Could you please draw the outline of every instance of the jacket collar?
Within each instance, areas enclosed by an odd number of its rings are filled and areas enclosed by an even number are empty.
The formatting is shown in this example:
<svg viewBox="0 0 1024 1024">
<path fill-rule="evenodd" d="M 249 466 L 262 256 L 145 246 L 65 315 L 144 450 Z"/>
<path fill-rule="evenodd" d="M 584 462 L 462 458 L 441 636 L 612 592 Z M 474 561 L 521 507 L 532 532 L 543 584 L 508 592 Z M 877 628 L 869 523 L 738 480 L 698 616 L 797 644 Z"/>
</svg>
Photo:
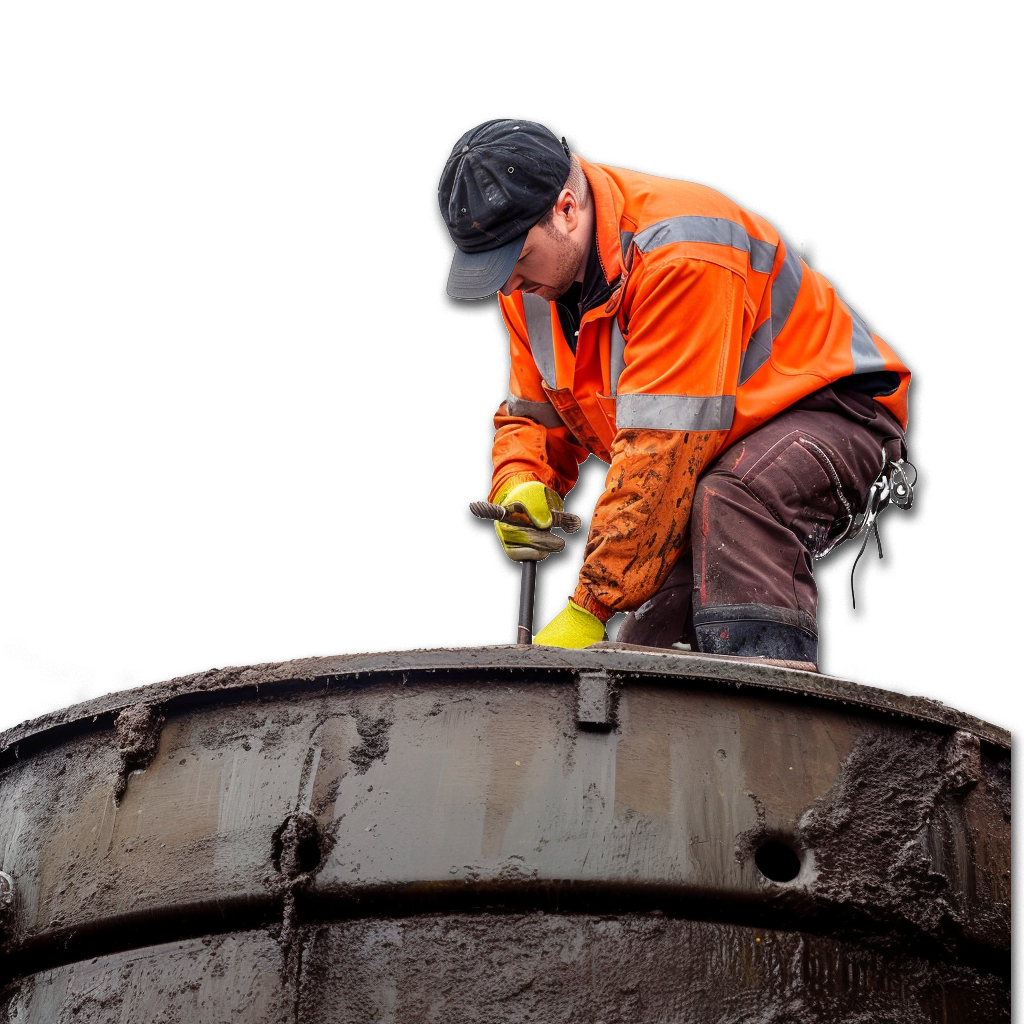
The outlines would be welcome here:
<svg viewBox="0 0 1024 1024">
<path fill-rule="evenodd" d="M 620 300 L 626 272 L 622 249 L 622 231 L 626 229 L 621 226 L 625 207 L 625 199 L 617 185 L 600 166 L 581 160 L 581 165 L 590 187 L 595 209 L 595 240 L 600 263 L 612 294 L 604 311 L 609 314 L 616 309 Z"/>
</svg>

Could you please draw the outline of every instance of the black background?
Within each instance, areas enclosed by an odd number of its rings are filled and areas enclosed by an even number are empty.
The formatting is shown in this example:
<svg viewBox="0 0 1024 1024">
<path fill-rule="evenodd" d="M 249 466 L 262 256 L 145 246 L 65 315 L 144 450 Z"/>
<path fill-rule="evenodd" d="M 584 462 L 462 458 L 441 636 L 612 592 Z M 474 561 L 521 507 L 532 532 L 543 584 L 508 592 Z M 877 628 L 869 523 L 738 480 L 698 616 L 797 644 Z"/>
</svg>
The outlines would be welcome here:
<svg viewBox="0 0 1024 1024">
<path fill-rule="evenodd" d="M 25 259 L 33 316 L 21 332 L 27 358 L 8 377 L 8 653 L 0 727 L 111 690 L 211 668 L 334 653 L 515 642 L 519 568 L 502 556 L 491 526 L 469 515 L 466 505 L 487 495 L 491 414 L 507 390 L 507 348 L 496 301 L 460 302 L 443 294 L 452 245 L 436 209 L 436 182 L 446 155 L 463 130 L 497 113 L 463 105 L 400 131 L 345 131 L 345 116 L 321 109 L 316 118 L 269 104 L 178 119 L 171 102 L 158 116 L 160 131 L 140 132 L 134 158 L 111 162 L 90 134 L 95 161 L 80 187 L 63 189 L 45 237 Z M 958 381 L 935 335 L 936 268 L 921 256 L 943 248 L 920 195 L 957 172 L 932 162 L 929 125 L 892 110 L 822 103 L 814 110 L 727 111 L 710 95 L 682 108 L 677 96 L 651 115 L 573 116 L 568 108 L 520 111 L 566 135 L 573 150 L 592 160 L 702 181 L 768 218 L 911 367 L 909 450 L 921 476 L 912 511 L 888 510 L 881 520 L 884 560 L 870 543 L 856 571 L 857 609 L 850 607 L 850 572 L 858 541 L 817 562 L 821 671 L 926 696 L 1010 728 L 1008 703 L 966 669 L 949 536 L 950 486 L 963 469 L 951 463 L 945 434 Z M 536 629 L 560 608 L 572 588 L 586 537 L 583 530 L 538 568 Z M 601 487 L 604 465 L 591 458 L 565 506 L 587 518 Z"/>
</svg>

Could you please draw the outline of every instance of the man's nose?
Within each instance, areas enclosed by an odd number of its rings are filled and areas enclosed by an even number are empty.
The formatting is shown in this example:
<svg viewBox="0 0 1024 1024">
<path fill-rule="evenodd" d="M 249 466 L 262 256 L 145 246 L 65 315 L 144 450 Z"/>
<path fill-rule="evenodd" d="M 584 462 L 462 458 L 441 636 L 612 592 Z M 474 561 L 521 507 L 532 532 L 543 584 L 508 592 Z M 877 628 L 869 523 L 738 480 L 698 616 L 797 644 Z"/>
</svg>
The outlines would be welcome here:
<svg viewBox="0 0 1024 1024">
<path fill-rule="evenodd" d="M 514 273 L 499 290 L 503 295 L 507 297 L 515 290 L 519 283 L 519 275 Z"/>
</svg>

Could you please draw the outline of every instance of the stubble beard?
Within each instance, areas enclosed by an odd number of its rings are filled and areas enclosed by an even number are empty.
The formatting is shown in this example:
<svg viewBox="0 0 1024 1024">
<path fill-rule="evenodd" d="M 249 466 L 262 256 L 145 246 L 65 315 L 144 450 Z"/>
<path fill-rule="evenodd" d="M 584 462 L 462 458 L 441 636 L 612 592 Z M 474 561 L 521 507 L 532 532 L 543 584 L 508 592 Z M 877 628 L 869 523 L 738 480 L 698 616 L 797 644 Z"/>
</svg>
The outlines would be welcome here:
<svg viewBox="0 0 1024 1024">
<path fill-rule="evenodd" d="M 561 233 L 552 227 L 548 229 L 553 238 L 557 239 L 557 260 L 555 268 L 555 280 L 553 284 L 537 290 L 539 295 L 551 301 L 561 297 L 574 283 L 584 256 L 570 235 Z"/>
</svg>

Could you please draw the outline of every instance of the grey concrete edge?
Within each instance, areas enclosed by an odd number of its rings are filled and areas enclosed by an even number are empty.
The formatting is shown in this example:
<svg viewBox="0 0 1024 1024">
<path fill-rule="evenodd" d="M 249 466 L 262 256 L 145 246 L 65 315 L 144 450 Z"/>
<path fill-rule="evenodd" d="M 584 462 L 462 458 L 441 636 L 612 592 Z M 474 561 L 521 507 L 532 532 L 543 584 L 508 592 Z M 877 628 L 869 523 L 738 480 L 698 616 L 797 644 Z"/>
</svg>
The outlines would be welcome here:
<svg viewBox="0 0 1024 1024">
<path fill-rule="evenodd" d="M 726 657 L 678 651 L 624 649 L 610 643 L 580 650 L 510 645 L 362 653 L 298 659 L 293 661 L 216 669 L 117 692 L 50 713 L 0 732 L 0 757 L 9 760 L 11 751 L 28 739 L 43 740 L 46 732 L 86 726 L 99 718 L 137 704 L 189 705 L 197 698 L 244 699 L 263 690 L 269 698 L 292 687 L 311 690 L 342 682 L 353 682 L 365 675 L 399 675 L 409 672 L 458 671 L 547 671 L 570 674 L 580 670 L 602 670 L 614 673 L 627 687 L 630 677 L 647 677 L 665 681 L 691 681 L 720 689 L 745 687 L 818 701 L 836 702 L 970 733 L 991 744 L 1010 749 L 1010 732 L 933 700 L 897 693 L 836 677 Z"/>
</svg>

